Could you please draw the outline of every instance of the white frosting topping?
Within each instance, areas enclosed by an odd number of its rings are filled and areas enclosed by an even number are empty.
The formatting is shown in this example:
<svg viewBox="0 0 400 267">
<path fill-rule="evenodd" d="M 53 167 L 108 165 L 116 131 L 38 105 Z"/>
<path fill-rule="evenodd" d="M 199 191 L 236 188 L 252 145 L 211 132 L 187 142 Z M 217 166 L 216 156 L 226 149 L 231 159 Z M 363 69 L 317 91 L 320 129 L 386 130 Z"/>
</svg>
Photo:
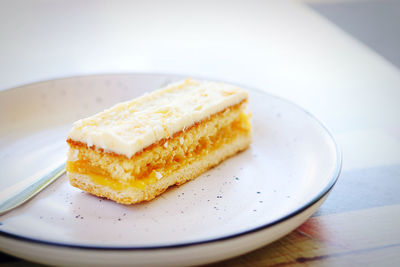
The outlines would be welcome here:
<svg viewBox="0 0 400 267">
<path fill-rule="evenodd" d="M 87 118 L 75 122 L 68 136 L 71 140 L 86 143 L 88 147 L 95 146 L 109 152 L 113 152 L 130 157 L 150 145 L 164 138 L 169 138 L 174 134 L 232 105 L 239 103 L 248 97 L 248 93 L 242 89 L 225 83 L 203 82 L 187 79 L 187 80 L 172 84 L 166 87 L 144 95 L 131 101 L 120 103 L 104 111 Z"/>
</svg>

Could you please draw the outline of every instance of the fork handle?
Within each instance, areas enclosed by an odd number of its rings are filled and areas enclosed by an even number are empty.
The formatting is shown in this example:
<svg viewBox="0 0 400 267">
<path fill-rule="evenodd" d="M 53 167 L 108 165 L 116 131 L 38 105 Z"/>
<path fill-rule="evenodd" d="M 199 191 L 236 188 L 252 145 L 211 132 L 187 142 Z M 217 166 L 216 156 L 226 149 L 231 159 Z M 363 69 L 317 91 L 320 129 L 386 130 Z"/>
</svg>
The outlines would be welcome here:
<svg viewBox="0 0 400 267">
<path fill-rule="evenodd" d="M 2 215 L 21 205 L 33 197 L 45 188 L 62 175 L 65 171 L 65 160 L 54 168 L 49 168 L 38 173 L 25 179 L 20 182 L 5 189 L 0 192 L 0 215 Z"/>
</svg>

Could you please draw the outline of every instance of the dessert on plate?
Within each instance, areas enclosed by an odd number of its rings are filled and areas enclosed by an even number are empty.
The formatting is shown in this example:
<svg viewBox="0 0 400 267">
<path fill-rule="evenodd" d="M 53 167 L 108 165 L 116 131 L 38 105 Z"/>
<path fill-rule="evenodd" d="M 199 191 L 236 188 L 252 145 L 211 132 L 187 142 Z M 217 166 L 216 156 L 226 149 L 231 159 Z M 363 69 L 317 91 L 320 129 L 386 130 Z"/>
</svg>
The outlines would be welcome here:
<svg viewBox="0 0 400 267">
<path fill-rule="evenodd" d="M 249 147 L 251 140 L 251 132 L 250 115 L 245 111 L 248 101 L 248 92 L 233 85 L 223 83 L 186 79 L 132 100 L 118 104 L 104 111 L 74 123 L 67 140 L 69 147 L 67 162 L 67 175 L 72 185 L 92 194 L 110 199 L 123 204 L 132 204 L 153 199 L 162 193 L 170 186 L 182 184 L 197 177 L 202 173 L 229 157 Z"/>
</svg>

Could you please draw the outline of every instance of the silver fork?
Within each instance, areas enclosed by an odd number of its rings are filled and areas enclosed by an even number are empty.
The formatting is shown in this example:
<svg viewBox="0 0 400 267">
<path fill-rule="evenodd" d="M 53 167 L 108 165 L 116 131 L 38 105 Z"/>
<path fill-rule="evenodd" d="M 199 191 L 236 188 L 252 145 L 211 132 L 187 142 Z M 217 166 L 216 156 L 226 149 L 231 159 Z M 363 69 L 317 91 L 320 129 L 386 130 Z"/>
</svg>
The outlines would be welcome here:
<svg viewBox="0 0 400 267">
<path fill-rule="evenodd" d="M 65 161 L 62 161 L 62 163 L 55 164 L 55 166 L 50 167 L 35 174 L 25 179 L 20 182 L 5 189 L 0 192 L 0 216 L 18 207 L 36 195 L 45 188 L 62 175 L 65 171 Z"/>
</svg>

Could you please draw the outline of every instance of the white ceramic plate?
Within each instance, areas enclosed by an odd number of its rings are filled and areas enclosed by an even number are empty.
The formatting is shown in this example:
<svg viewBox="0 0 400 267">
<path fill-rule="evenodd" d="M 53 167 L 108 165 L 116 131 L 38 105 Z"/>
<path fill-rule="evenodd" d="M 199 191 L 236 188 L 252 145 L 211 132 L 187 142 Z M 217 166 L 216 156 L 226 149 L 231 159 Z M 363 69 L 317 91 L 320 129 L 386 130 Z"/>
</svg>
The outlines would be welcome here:
<svg viewBox="0 0 400 267">
<path fill-rule="evenodd" d="M 250 110 L 253 114 L 253 141 L 251 148 L 226 161 L 187 184 L 172 188 L 153 201 L 139 205 L 125 206 L 89 195 L 69 185 L 65 175 L 25 205 L 0 217 L 0 249 L 5 252 L 26 259 L 47 264 L 108 266 L 183 265 L 204 264 L 239 255 L 263 246 L 287 234 L 306 220 L 320 206 L 335 183 L 340 171 L 341 161 L 338 149 L 331 135 L 314 117 L 292 103 L 256 90 L 250 90 Z M 73 121 L 92 114 L 123 100 L 127 100 L 184 77 L 176 75 L 152 74 L 125 74 L 121 75 L 104 75 L 68 78 L 27 85 L 0 93 L 0 167 L 1 173 L 0 190 L 57 162 L 64 159 L 67 148 L 65 138 Z"/>
</svg>

